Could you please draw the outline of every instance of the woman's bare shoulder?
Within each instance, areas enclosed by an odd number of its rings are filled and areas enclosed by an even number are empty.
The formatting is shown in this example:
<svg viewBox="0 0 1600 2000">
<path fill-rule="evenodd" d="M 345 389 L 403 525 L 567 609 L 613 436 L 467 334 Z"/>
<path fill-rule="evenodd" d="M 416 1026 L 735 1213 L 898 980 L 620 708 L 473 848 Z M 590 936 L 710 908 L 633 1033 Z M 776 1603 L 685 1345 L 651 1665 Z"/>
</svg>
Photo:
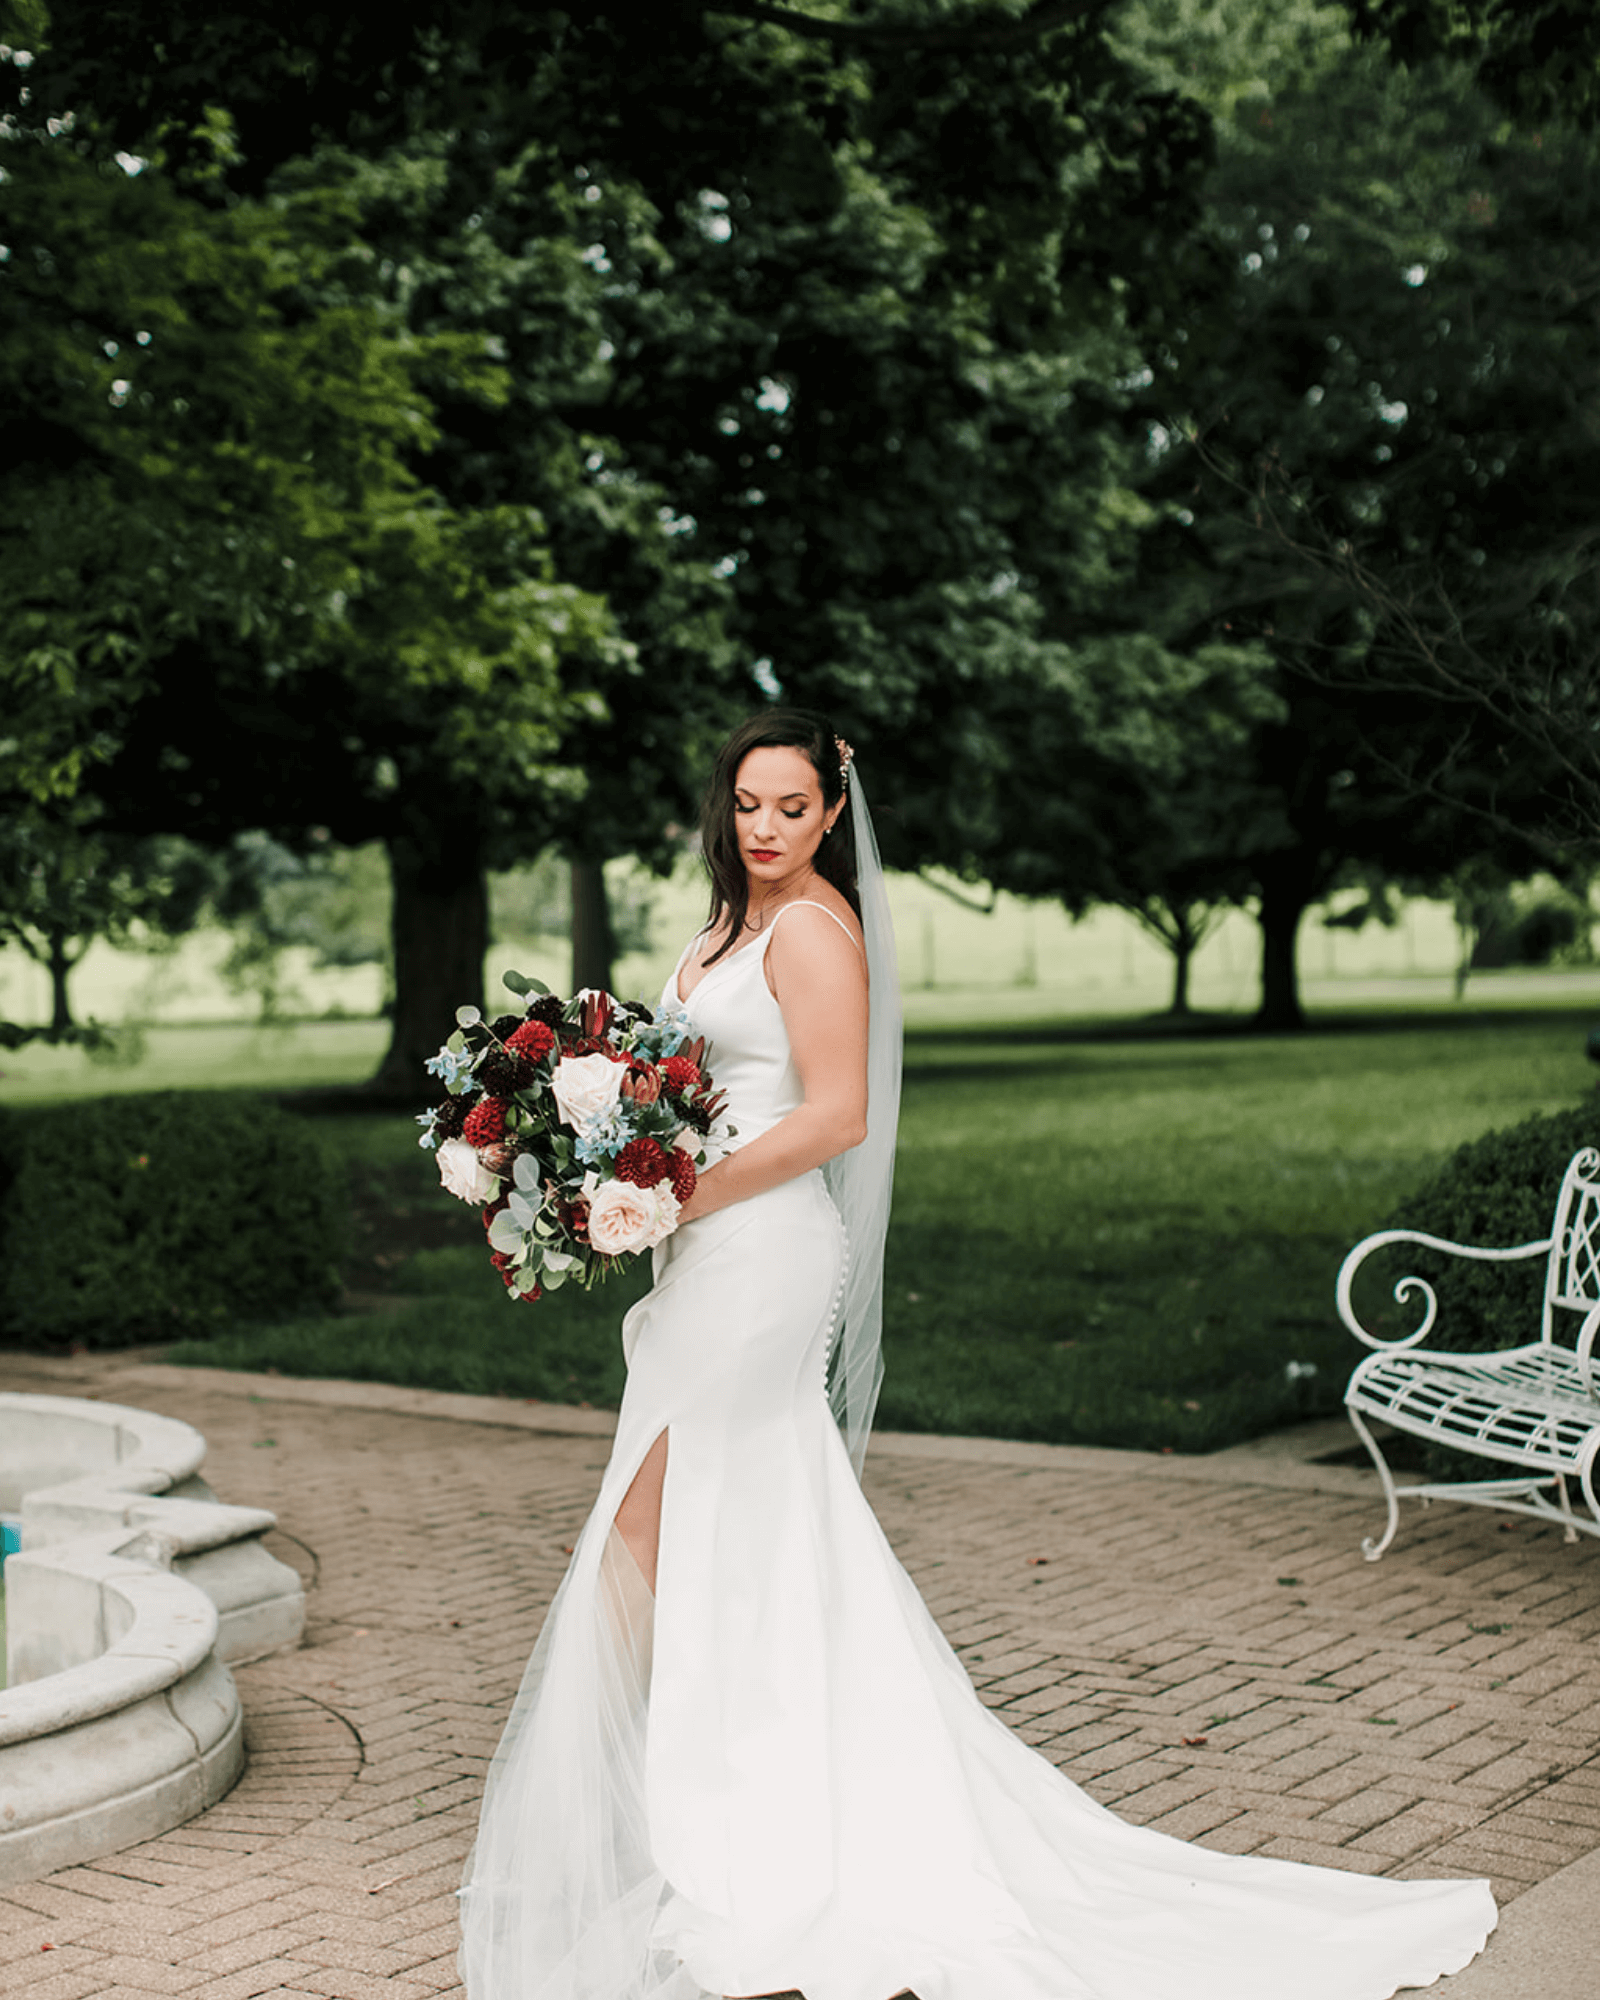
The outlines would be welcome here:
<svg viewBox="0 0 1600 2000">
<path fill-rule="evenodd" d="M 833 884 L 818 880 L 808 887 L 806 894 L 785 907 L 780 916 L 792 910 L 797 914 L 790 920 L 792 939 L 834 936 L 842 932 L 858 950 L 864 951 L 864 935 L 860 921 L 847 899 Z"/>
</svg>

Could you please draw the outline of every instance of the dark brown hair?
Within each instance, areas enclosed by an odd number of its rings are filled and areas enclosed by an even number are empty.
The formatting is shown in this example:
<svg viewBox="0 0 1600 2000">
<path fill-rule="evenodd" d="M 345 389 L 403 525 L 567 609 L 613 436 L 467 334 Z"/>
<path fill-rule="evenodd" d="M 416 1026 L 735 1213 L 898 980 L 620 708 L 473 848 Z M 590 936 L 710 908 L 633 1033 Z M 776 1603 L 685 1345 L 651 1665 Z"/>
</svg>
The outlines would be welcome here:
<svg viewBox="0 0 1600 2000">
<path fill-rule="evenodd" d="M 791 708 L 773 708 L 750 718 L 733 731 L 719 751 L 706 792 L 701 815 L 702 851 L 711 880 L 709 930 L 726 921 L 730 934 L 705 963 L 714 963 L 736 944 L 746 921 L 750 885 L 735 824 L 736 775 L 747 753 L 762 747 L 787 747 L 802 751 L 816 771 L 826 811 L 838 803 L 845 791 L 835 733 L 827 719 L 813 712 Z M 844 811 L 817 850 L 813 862 L 816 872 L 840 891 L 859 917 L 853 830 L 850 812 Z"/>
</svg>

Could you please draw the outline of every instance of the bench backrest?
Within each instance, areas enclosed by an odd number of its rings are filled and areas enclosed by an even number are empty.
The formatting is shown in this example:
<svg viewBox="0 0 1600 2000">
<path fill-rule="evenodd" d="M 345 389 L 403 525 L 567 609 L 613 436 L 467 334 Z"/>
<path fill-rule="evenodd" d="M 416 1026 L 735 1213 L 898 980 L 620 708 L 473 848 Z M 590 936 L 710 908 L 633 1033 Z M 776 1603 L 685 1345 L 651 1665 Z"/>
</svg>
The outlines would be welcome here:
<svg viewBox="0 0 1600 2000">
<path fill-rule="evenodd" d="M 1555 1208 L 1543 1307 L 1542 1338 L 1551 1341 L 1557 1308 L 1584 1315 L 1600 1304 L 1600 1151 L 1586 1147 L 1575 1153 L 1566 1170 Z"/>
</svg>

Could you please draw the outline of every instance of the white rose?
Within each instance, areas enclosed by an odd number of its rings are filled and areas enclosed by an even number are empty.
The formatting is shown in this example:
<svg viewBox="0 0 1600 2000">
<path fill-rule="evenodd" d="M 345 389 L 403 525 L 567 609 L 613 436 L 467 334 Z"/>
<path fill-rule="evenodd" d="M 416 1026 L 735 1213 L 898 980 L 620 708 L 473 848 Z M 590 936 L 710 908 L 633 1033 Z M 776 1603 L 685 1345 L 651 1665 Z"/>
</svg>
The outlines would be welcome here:
<svg viewBox="0 0 1600 2000">
<path fill-rule="evenodd" d="M 552 1086 L 560 1116 L 581 1138 L 591 1126 L 617 1103 L 626 1067 L 596 1053 L 580 1057 L 563 1057 L 555 1067 Z"/>
<path fill-rule="evenodd" d="M 441 1180 L 448 1191 L 464 1201 L 480 1206 L 496 1201 L 501 1191 L 501 1177 L 486 1165 L 478 1149 L 462 1138 L 445 1140 L 438 1148 L 437 1159 Z"/>
<path fill-rule="evenodd" d="M 679 1206 L 669 1187 L 641 1188 L 625 1181 L 602 1182 L 589 1201 L 588 1235 L 592 1247 L 604 1255 L 615 1255 L 655 1248 L 676 1226 Z"/>
<path fill-rule="evenodd" d="M 681 1205 L 668 1183 L 664 1182 L 646 1191 L 656 1206 L 656 1218 L 649 1241 L 648 1247 L 652 1249 L 677 1229 Z"/>
</svg>

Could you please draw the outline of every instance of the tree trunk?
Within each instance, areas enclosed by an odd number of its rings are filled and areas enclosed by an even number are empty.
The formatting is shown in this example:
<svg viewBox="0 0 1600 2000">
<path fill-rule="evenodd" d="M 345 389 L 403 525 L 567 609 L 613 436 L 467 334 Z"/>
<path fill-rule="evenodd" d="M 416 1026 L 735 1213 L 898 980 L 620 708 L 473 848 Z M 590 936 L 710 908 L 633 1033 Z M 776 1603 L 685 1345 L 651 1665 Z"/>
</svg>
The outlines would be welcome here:
<svg viewBox="0 0 1600 2000">
<path fill-rule="evenodd" d="M 1254 1022 L 1257 1027 L 1273 1030 L 1294 1030 L 1304 1027 L 1304 1016 L 1299 997 L 1296 955 L 1299 923 L 1311 899 L 1308 871 L 1294 856 L 1287 856 L 1285 866 L 1263 870 L 1259 919 L 1263 942 L 1261 1003 Z"/>
<path fill-rule="evenodd" d="M 614 946 L 602 861 L 590 859 L 575 859 L 570 862 L 572 985 L 574 993 L 585 988 L 612 989 Z"/>
<path fill-rule="evenodd" d="M 1175 1017 L 1189 1014 L 1189 982 L 1191 961 L 1195 948 L 1193 935 L 1185 927 L 1174 940 L 1169 940 L 1174 960 L 1174 980 L 1172 1000 L 1168 1012 Z"/>
<path fill-rule="evenodd" d="M 68 989 L 68 976 L 82 954 L 74 956 L 68 952 L 66 934 L 53 931 L 48 935 L 48 961 L 52 990 L 52 1017 L 51 1028 L 53 1033 L 68 1033 L 74 1028 Z"/>
<path fill-rule="evenodd" d="M 479 1004 L 491 1019 L 501 1011 L 497 996 L 483 994 L 484 962 L 489 943 L 487 886 L 481 844 L 470 834 L 446 841 L 440 853 L 424 855 L 412 841 L 400 836 L 386 843 L 391 871 L 395 994 L 391 1045 L 369 1088 L 422 1101 L 437 1093 L 423 1066 L 453 1030 L 456 1009 L 464 1004 Z"/>
</svg>

